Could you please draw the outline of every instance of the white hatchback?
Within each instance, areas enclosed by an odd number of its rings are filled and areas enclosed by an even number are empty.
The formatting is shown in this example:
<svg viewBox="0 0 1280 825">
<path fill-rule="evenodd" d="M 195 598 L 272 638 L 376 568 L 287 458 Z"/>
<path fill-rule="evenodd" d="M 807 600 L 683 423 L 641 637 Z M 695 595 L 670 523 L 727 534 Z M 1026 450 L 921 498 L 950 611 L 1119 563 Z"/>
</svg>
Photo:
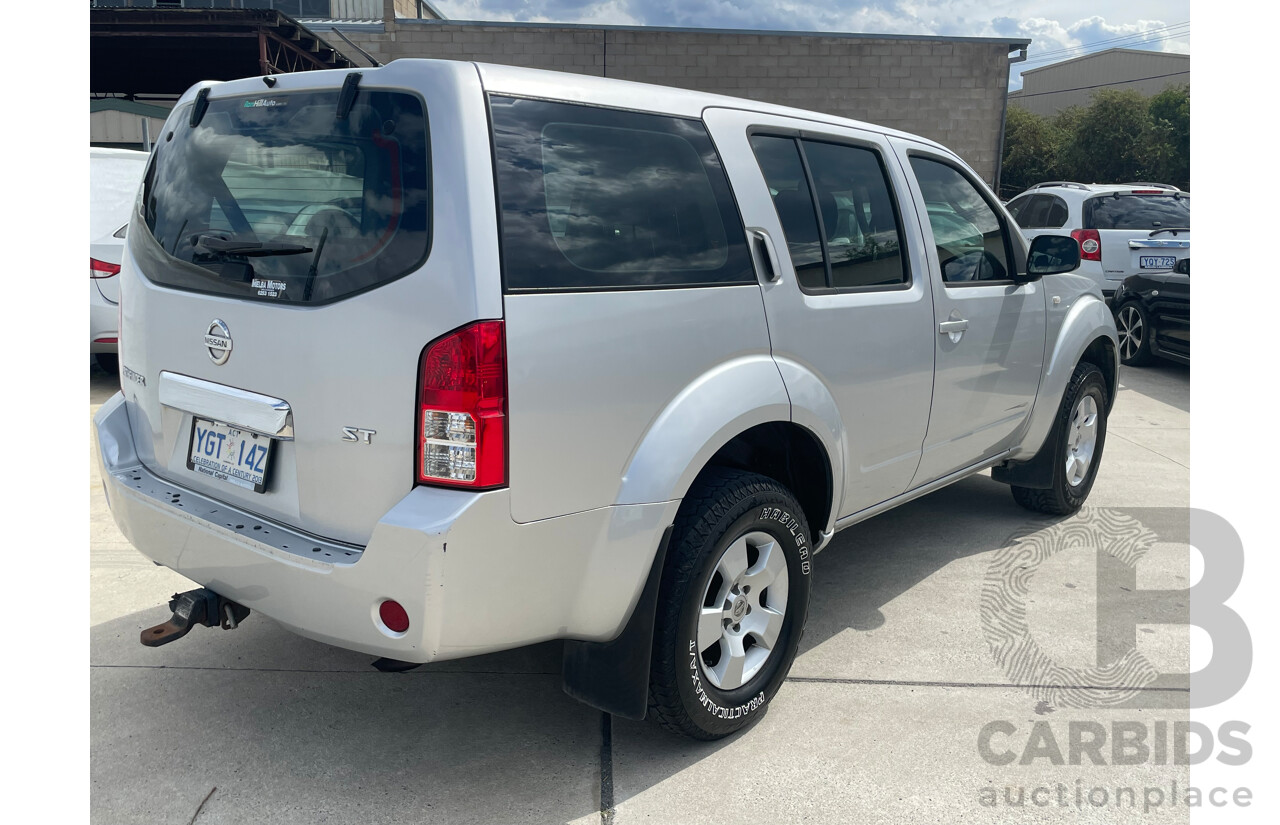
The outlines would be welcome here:
<svg viewBox="0 0 1280 825">
<path fill-rule="evenodd" d="M 1038 184 L 1010 201 L 1007 207 L 1028 240 L 1043 234 L 1069 235 L 1079 241 L 1082 264 L 1077 273 L 1094 278 L 1108 300 L 1124 280 L 1133 274 L 1171 271 L 1177 262 L 1190 257 L 1190 194 L 1164 184 L 1130 183 L 1113 185 L 1087 184 L 1060 181 Z"/>
<path fill-rule="evenodd" d="M 123 254 L 127 226 L 149 156 L 146 152 L 122 149 L 90 147 L 90 351 L 98 365 L 109 372 L 114 372 L 117 366 L 119 299 L 118 275 Z"/>
</svg>

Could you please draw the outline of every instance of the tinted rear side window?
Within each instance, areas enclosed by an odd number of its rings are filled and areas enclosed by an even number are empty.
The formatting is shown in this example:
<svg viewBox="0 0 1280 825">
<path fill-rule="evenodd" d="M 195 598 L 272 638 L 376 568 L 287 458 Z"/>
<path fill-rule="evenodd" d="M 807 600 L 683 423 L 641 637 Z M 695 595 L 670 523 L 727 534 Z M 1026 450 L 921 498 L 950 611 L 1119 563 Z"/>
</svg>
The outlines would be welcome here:
<svg viewBox="0 0 1280 825">
<path fill-rule="evenodd" d="M 504 278 L 508 291 L 606 289 L 755 283 L 744 234 L 720 161 L 701 121 L 570 104 L 496 96 L 490 98 L 501 223 Z"/>
<path fill-rule="evenodd" d="M 822 212 L 833 287 L 842 288 L 902 285 L 908 280 L 902 252 L 896 211 L 890 193 L 886 175 L 877 152 L 865 148 L 804 140 L 802 144 L 808 161 Z"/>
<path fill-rule="evenodd" d="M 799 284 L 807 290 L 902 286 L 908 281 L 896 214 L 880 155 L 869 148 L 758 134 L 749 139 L 768 186 L 786 239 Z"/>
<path fill-rule="evenodd" d="M 788 249 L 799 284 L 806 289 L 821 289 L 827 286 L 826 267 L 815 205 L 796 142 L 793 138 L 755 135 L 749 139 L 768 186 L 788 245 Z"/>
<path fill-rule="evenodd" d="M 1103 195 L 1086 200 L 1084 208 L 1084 228 L 1091 229 L 1149 230 L 1160 227 L 1171 228 L 1190 228 L 1190 210 L 1189 197 L 1168 195 Z"/>
<path fill-rule="evenodd" d="M 362 91 L 346 119 L 336 118 L 337 89 L 330 91 L 213 100 L 196 128 L 189 127 L 188 107 L 179 112 L 172 135 L 160 142 L 144 187 L 144 220 L 149 233 L 130 233 L 147 278 L 167 286 L 253 299 L 293 303 L 324 303 L 394 280 L 418 268 L 428 252 L 430 203 L 426 114 L 419 98 L 405 93 Z"/>
</svg>

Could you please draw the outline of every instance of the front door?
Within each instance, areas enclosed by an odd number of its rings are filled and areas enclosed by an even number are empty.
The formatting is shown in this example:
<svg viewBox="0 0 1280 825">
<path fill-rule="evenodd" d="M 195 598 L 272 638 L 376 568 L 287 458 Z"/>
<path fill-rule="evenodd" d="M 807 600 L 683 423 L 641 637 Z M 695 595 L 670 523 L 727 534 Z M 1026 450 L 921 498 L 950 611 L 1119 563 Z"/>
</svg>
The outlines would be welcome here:
<svg viewBox="0 0 1280 825">
<path fill-rule="evenodd" d="M 913 141 L 893 139 L 899 158 L 910 176 L 914 203 L 926 236 L 933 300 L 936 361 L 932 407 L 923 453 L 912 487 L 925 484 L 995 456 L 1015 444 L 1036 397 L 1043 365 L 1046 335 L 1044 287 L 1038 282 L 1019 284 L 1012 279 L 1017 267 L 1026 267 L 1019 236 L 986 187 L 951 157 Z"/>
</svg>

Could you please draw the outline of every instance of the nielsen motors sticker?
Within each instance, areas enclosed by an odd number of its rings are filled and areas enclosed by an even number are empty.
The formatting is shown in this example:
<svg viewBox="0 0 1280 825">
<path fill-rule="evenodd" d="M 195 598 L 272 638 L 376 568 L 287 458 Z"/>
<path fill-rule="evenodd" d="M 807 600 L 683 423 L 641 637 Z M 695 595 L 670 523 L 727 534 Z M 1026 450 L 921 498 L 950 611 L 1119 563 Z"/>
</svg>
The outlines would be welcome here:
<svg viewBox="0 0 1280 825">
<path fill-rule="evenodd" d="M 258 98 L 260 99 L 246 100 L 243 103 L 243 108 L 282 107 L 288 105 L 287 100 L 271 98 Z"/>
</svg>

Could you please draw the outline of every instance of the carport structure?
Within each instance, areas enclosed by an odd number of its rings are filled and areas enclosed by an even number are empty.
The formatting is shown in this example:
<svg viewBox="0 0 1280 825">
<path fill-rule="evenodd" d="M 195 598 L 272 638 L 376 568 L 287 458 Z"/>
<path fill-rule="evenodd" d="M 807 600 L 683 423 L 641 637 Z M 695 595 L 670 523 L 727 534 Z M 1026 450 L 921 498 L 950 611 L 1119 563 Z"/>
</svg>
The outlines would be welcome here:
<svg viewBox="0 0 1280 825">
<path fill-rule="evenodd" d="M 121 9 L 91 9 L 91 95 L 142 98 L 175 98 L 200 80 L 228 80 L 242 77 L 324 69 L 351 69 L 355 65 L 343 54 L 295 20 L 275 10 L 187 9 Z"/>
</svg>

